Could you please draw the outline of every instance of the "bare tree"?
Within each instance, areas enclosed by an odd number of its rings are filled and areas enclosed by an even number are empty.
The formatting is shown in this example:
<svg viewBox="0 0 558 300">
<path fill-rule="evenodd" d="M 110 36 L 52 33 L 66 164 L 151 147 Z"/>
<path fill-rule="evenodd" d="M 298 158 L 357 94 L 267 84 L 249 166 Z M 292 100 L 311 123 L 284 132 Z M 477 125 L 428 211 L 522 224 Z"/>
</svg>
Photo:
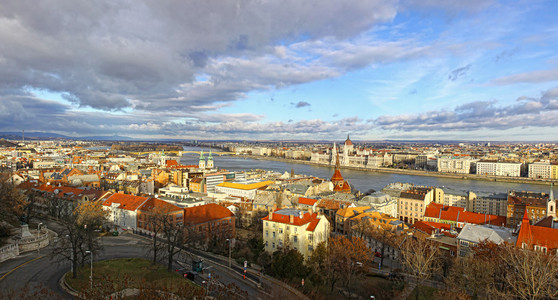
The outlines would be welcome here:
<svg viewBox="0 0 558 300">
<path fill-rule="evenodd" d="M 168 215 L 162 219 L 162 225 L 161 230 L 165 244 L 165 256 L 167 259 L 167 268 L 170 272 L 172 270 L 172 266 L 173 260 L 176 254 L 180 252 L 182 247 L 186 241 L 186 234 L 184 226 L 182 222 L 175 222 L 173 219 L 174 215 Z"/>
<path fill-rule="evenodd" d="M 60 220 L 63 229 L 57 241 L 51 254 L 53 258 L 57 258 L 61 260 L 67 260 L 71 262 L 72 266 L 73 277 L 76 278 L 78 267 L 83 264 L 88 253 L 85 251 L 91 251 L 90 256 L 103 248 L 98 241 L 97 233 L 93 230 L 102 224 L 106 221 L 107 212 L 100 207 L 100 203 L 84 202 L 79 205 L 70 215 Z"/>
<path fill-rule="evenodd" d="M 543 299 L 552 298 L 558 296 L 558 262 L 555 256 L 549 255 L 541 251 L 537 251 L 526 248 L 517 248 L 512 245 L 503 245 L 501 253 L 501 259 L 502 265 L 507 271 L 504 275 L 504 280 L 507 288 L 501 291 L 501 296 L 508 297 L 518 297 L 521 299 Z"/>
<path fill-rule="evenodd" d="M 334 274 L 330 274 L 330 279 L 343 279 L 343 284 L 349 291 L 349 298 L 351 294 L 351 286 L 352 280 L 359 274 L 363 272 L 362 267 L 369 264 L 372 258 L 370 252 L 363 239 L 358 237 L 353 237 L 347 238 L 343 236 L 339 236 L 329 240 L 328 247 L 329 248 L 327 261 Z M 331 288 L 333 291 L 334 281 L 331 282 Z M 341 277 L 334 278 L 338 275 Z"/>
<path fill-rule="evenodd" d="M 440 259 L 438 246 L 432 241 L 418 237 L 413 236 L 409 236 L 401 243 L 400 256 L 402 261 L 408 272 L 415 278 L 416 288 L 416 299 L 418 300 L 419 294 L 419 285 L 432 276 L 440 267 L 439 260 Z"/>
</svg>

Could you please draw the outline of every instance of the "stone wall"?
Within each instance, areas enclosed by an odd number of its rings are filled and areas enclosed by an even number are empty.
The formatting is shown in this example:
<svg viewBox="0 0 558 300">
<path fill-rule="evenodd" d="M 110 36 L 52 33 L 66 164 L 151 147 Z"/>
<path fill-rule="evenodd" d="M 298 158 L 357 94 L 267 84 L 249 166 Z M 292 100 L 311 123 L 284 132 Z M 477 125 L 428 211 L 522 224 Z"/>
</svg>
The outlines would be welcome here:
<svg viewBox="0 0 558 300">
<path fill-rule="evenodd" d="M 19 250 L 18 244 L 13 244 L 5 246 L 1 248 L 0 249 L 0 262 L 17 257 L 19 254 L 20 253 Z"/>
</svg>

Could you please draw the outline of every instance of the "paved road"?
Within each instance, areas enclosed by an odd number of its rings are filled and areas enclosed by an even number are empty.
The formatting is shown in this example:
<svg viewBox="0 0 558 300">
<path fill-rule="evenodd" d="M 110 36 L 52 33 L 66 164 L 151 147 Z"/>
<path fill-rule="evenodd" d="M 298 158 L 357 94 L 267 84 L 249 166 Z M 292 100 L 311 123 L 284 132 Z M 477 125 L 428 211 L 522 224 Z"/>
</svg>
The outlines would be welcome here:
<svg viewBox="0 0 558 300">
<path fill-rule="evenodd" d="M 46 287 L 65 298 L 72 299 L 58 284 L 59 279 L 70 270 L 70 262 L 58 262 L 51 259 L 48 255 L 53 248 L 49 247 L 41 249 L 41 256 L 34 251 L 0 264 L 0 290 L 4 292 L 10 290 L 20 290 L 26 286 L 30 288 L 37 288 Z M 116 258 L 139 257 L 149 258 L 148 248 L 145 245 L 149 242 L 137 236 L 127 234 L 116 237 L 108 237 L 102 238 L 102 243 L 105 249 L 100 253 L 95 254 L 94 260 L 103 260 Z M 200 284 L 202 280 L 207 280 L 210 272 L 212 275 L 213 281 L 217 280 L 224 284 L 234 283 L 243 290 L 247 291 L 250 299 L 266 299 L 270 298 L 268 294 L 256 287 L 253 283 L 243 279 L 238 273 L 234 273 L 222 265 L 214 263 L 207 259 L 204 261 L 205 267 L 211 267 L 195 281 Z M 174 267 L 179 268 L 179 264 Z"/>
<path fill-rule="evenodd" d="M 45 287 L 66 298 L 72 298 L 59 286 L 58 282 L 62 275 L 70 270 L 70 266 L 69 262 L 58 262 L 50 258 L 49 254 L 53 248 L 49 247 L 41 249 L 41 255 L 40 256 L 34 251 L 27 254 L 0 264 L 0 290 L 4 291 L 13 290 L 20 290 L 26 286 L 30 288 L 36 288 Z M 135 239 L 117 238 L 112 237 L 103 239 L 104 249 L 102 252 L 95 255 L 94 260 L 101 260 L 117 258 L 138 257 L 146 257 L 147 251 L 142 242 Z"/>
</svg>

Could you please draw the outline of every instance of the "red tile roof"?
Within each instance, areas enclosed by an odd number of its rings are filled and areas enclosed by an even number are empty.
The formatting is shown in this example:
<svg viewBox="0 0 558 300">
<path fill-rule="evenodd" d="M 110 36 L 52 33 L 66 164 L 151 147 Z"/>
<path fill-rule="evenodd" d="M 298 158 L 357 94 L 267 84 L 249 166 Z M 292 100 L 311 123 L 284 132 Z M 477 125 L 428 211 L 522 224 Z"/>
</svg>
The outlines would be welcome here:
<svg viewBox="0 0 558 300">
<path fill-rule="evenodd" d="M 145 197 L 141 197 L 132 195 L 116 193 L 111 196 L 106 200 L 103 203 L 104 206 L 112 206 L 113 203 L 119 203 L 118 208 L 127 210 L 134 211 L 140 207 L 143 203 L 150 198 Z"/>
<path fill-rule="evenodd" d="M 290 209 L 291 210 L 298 211 L 303 213 L 302 219 L 299 214 L 293 216 L 293 223 L 290 222 L 290 215 L 282 214 L 279 212 L 283 209 L 276 209 L 273 213 L 261 219 L 265 221 L 270 221 L 279 223 L 296 225 L 297 226 L 301 226 L 310 223 L 313 227 L 312 231 L 314 230 L 317 224 L 312 225 L 312 222 L 317 220 L 318 223 L 319 221 L 316 213 L 310 213 L 306 211 L 302 210 L 298 210 Z"/>
<path fill-rule="evenodd" d="M 525 211 L 520 230 L 517 240 L 516 245 L 517 247 L 521 247 L 523 243 L 530 245 L 536 245 L 541 247 L 545 247 L 549 250 L 554 250 L 558 249 L 558 229 L 551 228 L 538 226 L 530 225 L 528 216 L 527 211 Z"/>
<path fill-rule="evenodd" d="M 299 197 L 299 204 L 307 205 L 312 206 L 318 201 L 317 199 L 313 199 L 301 197 Z"/>
<path fill-rule="evenodd" d="M 506 221 L 506 217 L 486 214 L 476 213 L 467 211 L 466 212 L 464 208 L 451 206 L 444 206 L 444 205 L 432 202 L 426 207 L 424 215 L 425 218 L 434 218 L 444 220 L 452 221 L 460 223 L 483 224 L 489 224 L 501 226 L 505 226 Z"/>
<path fill-rule="evenodd" d="M 185 223 L 196 224 L 208 222 L 208 221 L 217 220 L 230 217 L 234 217 L 234 215 L 231 211 L 224 207 L 216 204 L 210 203 L 212 204 L 208 204 L 184 209 L 184 217 Z"/>
<path fill-rule="evenodd" d="M 447 224 L 432 222 L 421 221 L 417 221 L 410 227 L 419 230 L 428 234 L 433 234 L 431 233 L 438 232 L 447 231 L 451 230 L 451 225 Z"/>
<path fill-rule="evenodd" d="M 171 212 L 178 211 L 182 211 L 183 209 L 177 206 L 162 200 L 155 198 L 151 198 L 144 202 L 138 209 L 138 211 L 147 212 L 152 212 L 155 208 L 162 212 L 168 213 Z"/>
</svg>

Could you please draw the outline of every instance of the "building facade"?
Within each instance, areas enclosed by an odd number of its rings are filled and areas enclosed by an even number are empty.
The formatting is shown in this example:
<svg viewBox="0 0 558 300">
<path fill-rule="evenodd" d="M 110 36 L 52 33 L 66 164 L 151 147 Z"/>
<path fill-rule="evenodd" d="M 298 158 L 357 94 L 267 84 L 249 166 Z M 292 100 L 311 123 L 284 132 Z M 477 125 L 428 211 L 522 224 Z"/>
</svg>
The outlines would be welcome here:
<svg viewBox="0 0 558 300">
<path fill-rule="evenodd" d="M 320 242 L 327 242 L 330 232 L 330 224 L 325 216 L 310 211 L 288 208 L 272 211 L 268 216 L 263 218 L 263 237 L 266 251 L 271 254 L 276 251 L 285 247 L 295 249 L 301 252 L 305 258 L 309 257 Z"/>
</svg>

